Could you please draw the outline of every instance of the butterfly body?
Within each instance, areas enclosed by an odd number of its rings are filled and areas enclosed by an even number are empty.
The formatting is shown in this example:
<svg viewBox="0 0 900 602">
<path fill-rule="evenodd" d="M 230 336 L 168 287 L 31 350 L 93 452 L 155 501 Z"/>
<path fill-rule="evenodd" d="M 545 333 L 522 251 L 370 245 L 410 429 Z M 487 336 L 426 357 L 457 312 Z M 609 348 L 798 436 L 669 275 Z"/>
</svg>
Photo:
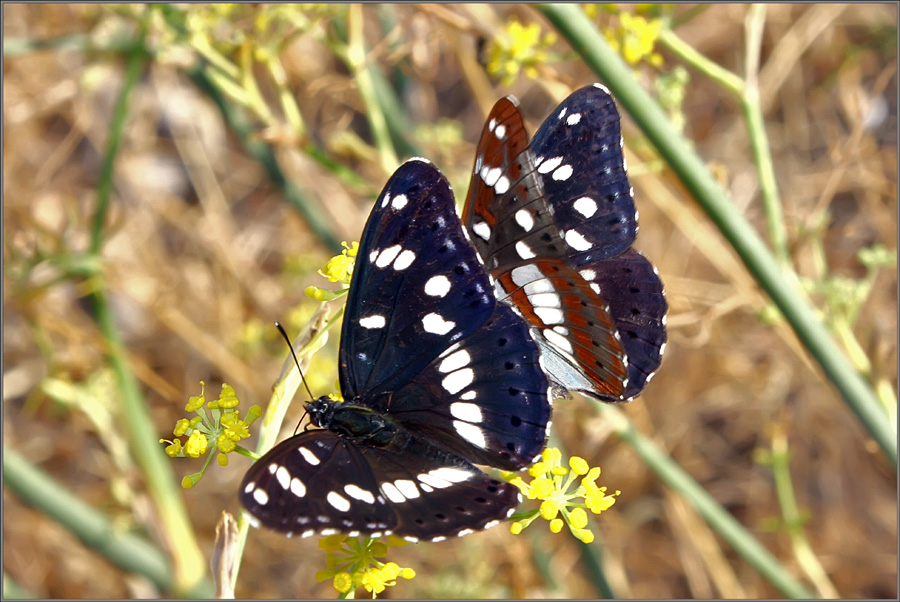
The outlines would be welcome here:
<svg viewBox="0 0 900 602">
<path fill-rule="evenodd" d="M 516 487 L 486 475 L 476 463 L 514 471 L 532 463 L 544 446 L 550 415 L 549 383 L 541 368 L 540 354 L 526 324 L 509 307 L 496 301 L 488 276 L 463 232 L 450 187 L 438 170 L 424 160 L 410 160 L 397 170 L 376 202 L 361 239 L 342 326 L 339 373 L 343 403 L 324 397 L 306 403 L 312 424 L 321 428 L 302 432 L 280 443 L 250 468 L 241 487 L 241 501 L 255 522 L 287 534 L 399 535 L 413 541 L 438 540 L 487 528 L 510 515 L 521 498 Z"/>
</svg>

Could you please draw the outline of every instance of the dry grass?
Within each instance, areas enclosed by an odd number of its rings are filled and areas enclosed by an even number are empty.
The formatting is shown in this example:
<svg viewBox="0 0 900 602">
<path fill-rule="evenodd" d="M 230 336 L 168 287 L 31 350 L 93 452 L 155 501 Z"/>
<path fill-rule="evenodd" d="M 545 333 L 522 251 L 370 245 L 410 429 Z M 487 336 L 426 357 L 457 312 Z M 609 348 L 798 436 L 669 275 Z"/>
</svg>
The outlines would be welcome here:
<svg viewBox="0 0 900 602">
<path fill-rule="evenodd" d="M 809 542 L 841 597 L 897 597 L 897 474 L 785 325 L 774 327 L 759 319 L 766 300 L 733 252 L 669 174 L 651 168 L 638 131 L 626 120 L 629 166 L 642 221 L 637 246 L 659 267 L 670 301 L 669 342 L 662 369 L 640 399 L 624 408 L 636 425 L 674 458 L 797 576 L 801 576 L 786 533 L 770 526 L 781 517 L 770 469 L 753 459 L 780 431 L 787 434 L 795 493 L 806 513 Z M 177 62 L 152 61 L 135 92 L 115 172 L 113 204 L 102 254 L 111 303 L 160 436 L 166 436 L 200 381 L 232 383 L 245 403 L 265 403 L 285 352 L 270 324 L 299 306 L 314 309 L 303 289 L 324 283 L 314 272 L 331 255 L 238 143 L 209 98 L 191 84 Z M 116 412 L 114 392 L 97 379 L 107 374 L 102 337 L 84 300 L 91 282 L 67 277 L 53 259 L 74 258 L 87 250 L 100 163 L 109 135 L 109 120 L 123 77 L 123 59 L 110 54 L 40 50 L 4 58 L 4 339 L 4 445 L 17 450 L 122 528 L 137 528 L 156 538 L 154 512 L 118 427 L 98 423 L 98 415 Z M 760 86 L 793 257 L 801 274 L 813 276 L 817 257 L 805 233 L 828 211 L 822 236 L 824 257 L 834 273 L 854 279 L 865 275 L 856 251 L 878 243 L 897 250 L 896 6 L 771 6 L 767 13 Z M 780 594 L 715 535 L 684 499 L 668 490 L 629 448 L 613 437 L 591 402 L 558 402 L 553 428 L 571 451 L 603 465 L 602 483 L 624 493 L 596 527 L 612 588 L 622 597 L 768 597 Z M 510 15 L 541 21 L 528 7 L 396 6 L 395 48 L 367 40 L 384 66 L 401 60 L 408 87 L 403 100 L 415 125 L 451 118 L 461 125 L 462 140 L 451 144 L 416 140 L 449 177 L 459 195 L 464 189 L 484 111 L 499 95 L 516 94 L 533 129 L 556 103 L 553 87 L 521 77 L 509 88 L 490 82 L 476 64 L 477 42 L 494 33 Z M 370 140 L 356 83 L 323 44 L 302 35 L 280 55 L 311 136 L 368 183 L 368 190 L 351 188 L 274 132 L 279 164 L 315 205 L 329 216 L 338 240 L 357 240 L 372 200 L 387 177 L 372 154 L 336 145 L 337 135 L 349 131 Z M 595 597 L 598 592 L 578 562 L 579 545 L 563 536 L 547 538 L 538 524 L 539 537 L 511 537 L 504 528 L 442 544 L 407 546 L 391 557 L 420 573 L 388 593 L 397 597 Z M 41 597 L 127 597 L 165 594 L 117 568 L 4 488 L 4 575 Z M 687 134 L 749 220 L 764 232 L 756 174 L 740 107 L 720 87 L 694 74 L 684 104 Z M 324 563 L 315 543 L 252 531 L 236 594 L 249 597 L 331 596 L 335 592 L 311 577 Z M 897 391 L 897 272 L 885 269 L 878 277 L 853 329 L 876 373 Z M 48 39 L 85 32 L 102 41 L 115 7 L 4 4 L 4 38 Z M 714 62 L 740 73 L 745 6 L 712 6 L 676 32 Z M 249 461 L 235 457 L 227 470 L 216 467 L 184 497 L 203 552 L 209 558 L 220 511 L 238 512 L 236 487 Z M 100 406 L 66 405 L 47 396 L 47 379 L 94 386 Z M 543 78 L 575 88 L 594 80 L 580 60 L 551 64 Z M 335 379 L 334 340 L 310 371 L 314 392 L 330 391 Z M 553 582 L 536 569 L 537 557 L 550 565 Z M 365 23 L 374 30 L 377 7 L 368 6 Z M 262 338 L 247 335 L 249 323 L 262 325 Z M 175 460 L 180 475 L 197 469 Z M 865 121 L 881 107 L 882 121 Z"/>
</svg>

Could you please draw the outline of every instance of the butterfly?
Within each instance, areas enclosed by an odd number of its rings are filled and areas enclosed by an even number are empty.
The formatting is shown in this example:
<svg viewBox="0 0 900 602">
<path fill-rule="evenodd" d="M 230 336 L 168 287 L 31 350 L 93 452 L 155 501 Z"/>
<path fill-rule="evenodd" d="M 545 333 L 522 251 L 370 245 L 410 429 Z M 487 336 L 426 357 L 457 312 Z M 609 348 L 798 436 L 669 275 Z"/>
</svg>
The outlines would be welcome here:
<svg viewBox="0 0 900 602">
<path fill-rule="evenodd" d="M 512 307 L 528 322 L 544 355 L 545 366 L 555 386 L 611 402 L 629 401 L 641 392 L 658 367 L 665 347 L 667 302 L 656 268 L 631 246 L 637 233 L 637 213 L 627 176 L 618 111 L 607 89 L 598 83 L 574 92 L 544 121 L 530 142 L 515 98 L 500 98 L 490 113 L 480 136 L 462 223 L 495 283 L 497 297 Z"/>
<path fill-rule="evenodd" d="M 551 414 L 549 383 L 540 366 L 540 353 L 525 323 L 508 305 L 497 303 L 490 281 L 462 228 L 450 186 L 438 169 L 424 159 L 412 159 L 403 164 L 388 181 L 371 212 L 362 235 L 345 310 L 339 354 L 339 380 L 344 402 L 322 397 L 305 404 L 312 423 L 320 428 L 302 432 L 278 444 L 250 467 L 243 480 L 239 498 L 256 523 L 290 535 L 336 534 L 379 536 L 393 534 L 414 541 L 434 541 L 491 527 L 510 515 L 521 499 L 515 485 L 494 479 L 474 465 L 481 464 L 513 471 L 532 464 L 543 448 Z"/>
</svg>

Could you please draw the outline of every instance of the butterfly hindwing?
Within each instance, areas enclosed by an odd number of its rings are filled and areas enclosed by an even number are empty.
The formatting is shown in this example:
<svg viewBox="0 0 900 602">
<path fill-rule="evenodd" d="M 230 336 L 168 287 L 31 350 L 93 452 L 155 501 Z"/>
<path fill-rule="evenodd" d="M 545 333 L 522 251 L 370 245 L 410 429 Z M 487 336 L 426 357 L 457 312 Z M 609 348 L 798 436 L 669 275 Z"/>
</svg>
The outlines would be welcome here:
<svg viewBox="0 0 900 602">
<path fill-rule="evenodd" d="M 354 444 L 327 430 L 321 429 L 301 433 L 282 442 L 252 467 L 245 477 L 241 493 L 242 504 L 249 509 L 256 522 L 273 530 L 302 537 L 340 533 L 377 537 L 394 534 L 413 540 L 435 540 L 483 529 L 500 519 L 507 517 L 519 502 L 518 489 L 511 484 L 494 479 L 465 462 L 442 462 L 435 459 L 441 452 L 419 454 Z M 427 443 L 420 441 L 419 451 L 432 449 Z"/>
<path fill-rule="evenodd" d="M 477 464 L 485 464 L 508 470 L 516 470 L 531 464 L 543 448 L 551 411 L 546 379 L 543 375 L 538 354 L 531 351 L 532 340 L 527 325 L 505 305 L 497 304 L 495 313 L 482 328 L 446 349 L 410 383 L 396 392 L 391 401 L 390 412 L 408 427 Z"/>
<path fill-rule="evenodd" d="M 599 293 L 608 304 L 628 358 L 628 383 L 624 397 L 629 399 L 640 393 L 660 365 L 666 342 L 666 315 L 668 307 L 662 284 L 655 268 L 644 256 L 634 249 L 629 249 L 621 255 L 582 265 L 579 272 L 586 280 L 599 289 Z"/>
<path fill-rule="evenodd" d="M 352 533 L 382 534 L 393 531 L 396 526 L 396 516 L 379 489 L 377 481 L 366 459 L 358 448 L 328 430 L 313 430 L 298 434 L 280 443 L 252 466 L 245 475 L 241 491 L 241 501 L 258 523 L 291 536 L 295 534 L 305 537 L 315 534 Z M 358 511 L 350 513 L 351 500 L 355 500 Z"/>
</svg>

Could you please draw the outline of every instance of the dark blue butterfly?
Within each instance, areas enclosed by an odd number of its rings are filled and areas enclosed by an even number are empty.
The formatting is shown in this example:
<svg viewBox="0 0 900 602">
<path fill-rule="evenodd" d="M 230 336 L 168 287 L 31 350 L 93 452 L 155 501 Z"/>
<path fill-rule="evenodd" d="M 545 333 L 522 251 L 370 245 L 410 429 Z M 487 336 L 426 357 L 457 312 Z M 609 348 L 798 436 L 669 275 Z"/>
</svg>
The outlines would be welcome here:
<svg viewBox="0 0 900 602">
<path fill-rule="evenodd" d="M 413 540 L 437 540 L 489 527 L 510 515 L 520 499 L 516 486 L 493 479 L 473 465 L 477 463 L 514 471 L 532 463 L 543 448 L 550 417 L 549 384 L 539 364 L 540 353 L 525 323 L 506 305 L 497 303 L 487 274 L 463 232 L 449 184 L 436 168 L 423 159 L 412 159 L 400 167 L 387 183 L 369 217 L 360 244 L 342 326 L 339 376 L 344 403 L 323 397 L 305 404 L 313 423 L 322 429 L 304 431 L 279 444 L 252 466 L 242 482 L 241 501 L 257 523 L 282 532 L 304 536 L 342 532 L 376 537 L 392 533 Z"/>
<path fill-rule="evenodd" d="M 641 392 L 659 365 L 666 341 L 665 317 L 667 306 L 661 282 L 652 264 L 631 247 L 637 233 L 637 213 L 626 173 L 618 111 L 607 89 L 597 84 L 576 91 L 560 104 L 529 141 L 517 103 L 511 96 L 500 100 L 491 111 L 480 138 L 463 220 L 473 243 L 495 281 L 496 294 L 528 321 L 542 350 L 545 367 L 555 385 L 606 401 L 628 401 Z"/>
</svg>

